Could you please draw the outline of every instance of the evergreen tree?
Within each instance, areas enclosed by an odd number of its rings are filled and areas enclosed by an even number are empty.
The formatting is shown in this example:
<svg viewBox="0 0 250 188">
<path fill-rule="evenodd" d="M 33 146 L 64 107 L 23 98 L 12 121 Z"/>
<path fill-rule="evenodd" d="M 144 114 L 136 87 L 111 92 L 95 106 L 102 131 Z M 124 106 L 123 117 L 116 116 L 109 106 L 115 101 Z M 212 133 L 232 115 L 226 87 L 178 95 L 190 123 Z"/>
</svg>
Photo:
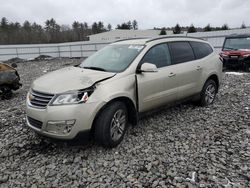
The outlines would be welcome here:
<svg viewBox="0 0 250 188">
<path fill-rule="evenodd" d="M 223 27 L 222 25 L 221 30 L 228 30 L 229 28 L 227 24 L 223 24 Z"/>
<path fill-rule="evenodd" d="M 47 35 L 47 39 L 49 43 L 53 43 L 61 41 L 59 39 L 59 37 L 60 27 L 52 17 L 51 19 L 46 21 L 45 24 L 45 28 Z"/>
<path fill-rule="evenodd" d="M 246 27 L 245 23 L 243 22 L 241 26 L 241 29 L 245 29 Z"/>
<path fill-rule="evenodd" d="M 208 31 L 212 31 L 212 29 L 209 23 L 206 27 L 204 27 L 203 31 L 208 32 Z"/>
<path fill-rule="evenodd" d="M 97 34 L 98 32 L 98 25 L 95 21 L 92 25 L 92 32 L 93 34 Z"/>
<path fill-rule="evenodd" d="M 161 30 L 159 35 L 166 35 L 166 33 L 167 35 L 166 30 L 164 26 Z"/>
<path fill-rule="evenodd" d="M 97 32 L 100 33 L 106 31 L 104 27 L 104 26 L 103 22 L 99 21 L 97 27 Z"/>
<path fill-rule="evenodd" d="M 112 30 L 112 26 L 113 25 L 109 24 L 107 26 L 108 31 L 111 31 Z"/>
<path fill-rule="evenodd" d="M 7 31 L 8 29 L 8 19 L 7 21 L 6 17 L 3 17 L 1 20 L 1 25 L 0 23 L 1 28 L 3 31 Z"/>
<path fill-rule="evenodd" d="M 128 21 L 127 24 L 129 29 L 132 29 L 133 28 L 132 25 L 131 21 Z"/>
<path fill-rule="evenodd" d="M 180 34 L 181 32 L 181 28 L 179 24 L 177 23 L 175 27 L 174 26 L 174 30 L 173 33 L 176 34 Z"/>
<path fill-rule="evenodd" d="M 193 24 L 191 24 L 190 27 L 189 27 L 187 32 L 189 33 L 193 33 L 197 32 L 197 31 Z"/>
<path fill-rule="evenodd" d="M 73 31 L 73 39 L 74 41 L 78 41 L 81 40 L 81 32 L 80 23 L 78 21 L 74 21 L 72 25 Z"/>
<path fill-rule="evenodd" d="M 138 22 L 135 20 L 133 20 L 132 25 L 133 29 L 136 30 L 138 29 Z"/>
</svg>

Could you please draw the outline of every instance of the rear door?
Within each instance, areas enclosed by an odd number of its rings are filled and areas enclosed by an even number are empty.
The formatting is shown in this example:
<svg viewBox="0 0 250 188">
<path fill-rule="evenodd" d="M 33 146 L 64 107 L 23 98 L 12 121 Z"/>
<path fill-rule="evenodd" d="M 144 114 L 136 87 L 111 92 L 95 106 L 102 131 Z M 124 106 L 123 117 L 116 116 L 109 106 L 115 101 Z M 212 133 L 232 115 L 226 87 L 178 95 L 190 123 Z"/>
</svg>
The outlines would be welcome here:
<svg viewBox="0 0 250 188">
<path fill-rule="evenodd" d="M 139 111 L 142 112 L 156 107 L 161 106 L 169 102 L 175 101 L 177 98 L 178 90 L 178 86 L 176 74 L 176 66 L 171 66 L 171 59 L 169 51 L 167 44 L 159 44 L 151 48 L 146 54 L 142 60 L 140 64 L 146 63 L 151 63 L 156 65 L 158 69 L 158 72 L 150 72 L 138 73 L 137 76 L 138 97 Z"/>
<path fill-rule="evenodd" d="M 176 65 L 176 73 L 178 76 L 178 84 L 179 86 L 178 99 L 181 99 L 190 96 L 199 92 L 199 85 L 200 81 L 202 78 L 202 66 L 201 61 L 197 60 L 196 59 L 192 48 L 189 42 L 187 41 L 178 41 L 176 42 L 170 42 L 168 43 L 171 54 L 172 59 L 172 63 Z"/>
</svg>

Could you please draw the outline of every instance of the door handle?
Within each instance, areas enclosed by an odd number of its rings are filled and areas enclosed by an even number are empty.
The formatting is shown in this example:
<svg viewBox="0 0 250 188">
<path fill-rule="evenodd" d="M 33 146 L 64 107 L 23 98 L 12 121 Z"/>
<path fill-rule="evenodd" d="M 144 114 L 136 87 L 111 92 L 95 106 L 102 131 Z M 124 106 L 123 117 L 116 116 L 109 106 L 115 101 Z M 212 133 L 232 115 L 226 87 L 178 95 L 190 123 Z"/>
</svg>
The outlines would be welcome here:
<svg viewBox="0 0 250 188">
<path fill-rule="evenodd" d="M 196 69 L 197 71 L 198 69 L 198 71 L 202 69 L 202 67 L 201 66 L 197 66 Z"/>
<path fill-rule="evenodd" d="M 172 72 L 171 72 L 168 77 L 172 77 L 176 75 L 177 74 L 175 74 Z"/>
</svg>

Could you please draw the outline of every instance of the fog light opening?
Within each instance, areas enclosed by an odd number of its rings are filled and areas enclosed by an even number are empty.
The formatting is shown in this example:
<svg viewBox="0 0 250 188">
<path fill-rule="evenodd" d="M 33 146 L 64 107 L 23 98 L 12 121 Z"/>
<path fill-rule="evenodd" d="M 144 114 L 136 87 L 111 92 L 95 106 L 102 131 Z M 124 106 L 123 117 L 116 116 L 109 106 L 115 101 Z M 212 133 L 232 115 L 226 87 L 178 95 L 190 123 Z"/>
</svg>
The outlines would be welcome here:
<svg viewBox="0 0 250 188">
<path fill-rule="evenodd" d="M 47 126 L 47 132 L 53 133 L 56 134 L 68 134 L 71 130 L 75 123 L 75 120 L 67 120 L 63 121 L 48 121 Z"/>
</svg>

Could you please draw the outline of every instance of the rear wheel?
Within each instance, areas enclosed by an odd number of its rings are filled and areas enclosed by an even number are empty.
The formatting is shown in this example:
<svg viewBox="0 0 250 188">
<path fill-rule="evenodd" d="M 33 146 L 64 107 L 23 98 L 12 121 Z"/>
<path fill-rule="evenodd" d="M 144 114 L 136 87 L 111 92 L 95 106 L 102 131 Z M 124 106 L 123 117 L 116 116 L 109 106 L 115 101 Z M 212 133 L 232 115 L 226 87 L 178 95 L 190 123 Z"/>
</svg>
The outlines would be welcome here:
<svg viewBox="0 0 250 188">
<path fill-rule="evenodd" d="M 116 146 L 122 141 L 127 128 L 128 120 L 128 116 L 127 109 L 124 103 L 118 101 L 108 105 L 98 116 L 95 122 L 95 139 L 97 143 L 105 147 L 107 147 L 111 148 Z"/>
<path fill-rule="evenodd" d="M 215 99 L 218 87 L 214 80 L 210 80 L 212 79 L 209 80 L 205 82 L 207 83 L 205 83 L 201 92 L 201 97 L 199 102 L 201 106 L 205 106 L 209 105 L 213 103 Z"/>
</svg>

